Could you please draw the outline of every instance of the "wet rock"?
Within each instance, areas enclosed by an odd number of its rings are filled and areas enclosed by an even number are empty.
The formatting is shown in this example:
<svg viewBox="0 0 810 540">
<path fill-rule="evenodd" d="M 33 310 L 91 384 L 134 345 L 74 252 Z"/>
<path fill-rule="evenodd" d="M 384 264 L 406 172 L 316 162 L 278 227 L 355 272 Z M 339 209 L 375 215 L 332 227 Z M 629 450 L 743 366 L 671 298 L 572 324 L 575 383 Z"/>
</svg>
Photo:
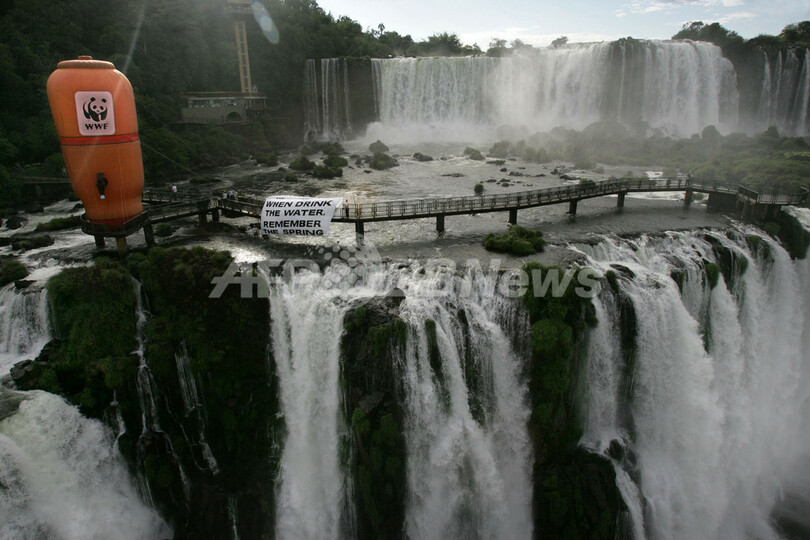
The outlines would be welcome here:
<svg viewBox="0 0 810 540">
<path fill-rule="evenodd" d="M 413 158 L 417 161 L 422 162 L 432 161 L 434 157 L 418 152 L 417 152 L 413 154 Z"/>
<path fill-rule="evenodd" d="M 455 172 L 453 173 L 448 173 L 440 175 L 443 177 L 452 177 L 457 178 L 465 176 L 461 173 Z"/>
<path fill-rule="evenodd" d="M 502 167 L 504 168 L 499 169 L 499 172 L 507 172 L 507 168 L 506 167 Z"/>
<path fill-rule="evenodd" d="M 15 282 L 15 288 L 19 290 L 25 289 L 35 283 L 35 281 L 21 279 L 16 281 Z"/>
<path fill-rule="evenodd" d="M 503 159 L 498 159 L 494 160 L 489 160 L 488 159 L 487 164 L 499 166 L 499 165 L 503 165 L 505 162 L 505 160 Z"/>
</svg>

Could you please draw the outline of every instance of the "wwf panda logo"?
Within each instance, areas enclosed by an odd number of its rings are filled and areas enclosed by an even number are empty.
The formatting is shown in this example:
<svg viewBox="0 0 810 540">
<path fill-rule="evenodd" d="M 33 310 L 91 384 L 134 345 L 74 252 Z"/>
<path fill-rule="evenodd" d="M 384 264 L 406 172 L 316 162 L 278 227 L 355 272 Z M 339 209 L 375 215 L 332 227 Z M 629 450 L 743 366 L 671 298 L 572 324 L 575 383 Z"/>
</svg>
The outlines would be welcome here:
<svg viewBox="0 0 810 540">
<path fill-rule="evenodd" d="M 98 122 L 106 119 L 108 111 L 107 99 L 105 98 L 96 99 L 96 97 L 92 97 L 83 104 L 83 111 L 85 118 Z"/>
</svg>

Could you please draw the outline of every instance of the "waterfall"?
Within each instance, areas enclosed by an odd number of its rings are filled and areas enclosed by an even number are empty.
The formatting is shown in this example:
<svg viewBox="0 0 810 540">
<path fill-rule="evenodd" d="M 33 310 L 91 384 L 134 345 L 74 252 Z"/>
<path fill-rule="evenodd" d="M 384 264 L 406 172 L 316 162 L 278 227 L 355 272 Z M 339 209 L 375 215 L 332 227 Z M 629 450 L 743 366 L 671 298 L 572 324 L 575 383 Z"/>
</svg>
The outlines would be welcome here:
<svg viewBox="0 0 810 540">
<path fill-rule="evenodd" d="M 51 339 L 50 331 L 47 292 L 44 288 L 17 290 L 12 283 L 0 289 L 0 375 L 6 374 L 15 363 L 25 359 L 35 359 L 45 344 Z"/>
<path fill-rule="evenodd" d="M 13 400 L 16 412 L 0 420 L 0 539 L 21 538 L 102 539 L 114 538 L 147 540 L 172 537 L 172 532 L 154 510 L 145 505 L 139 497 L 125 465 L 115 447 L 113 435 L 98 421 L 82 417 L 78 410 L 57 396 L 38 391 L 21 394 L 0 388 L 0 404 L 9 405 Z"/>
<path fill-rule="evenodd" d="M 147 364 L 145 355 L 146 343 L 146 327 L 148 320 L 147 310 L 144 304 L 145 299 L 142 290 L 142 284 L 136 279 L 132 277 L 132 283 L 136 300 L 136 350 L 132 352 L 138 357 L 138 370 L 136 378 L 136 385 L 142 419 L 142 429 L 139 435 L 138 456 L 139 465 L 138 474 L 138 484 L 143 498 L 154 507 L 154 503 L 149 482 L 144 473 L 143 460 L 140 443 L 152 433 L 164 434 L 159 422 L 158 408 L 155 400 L 156 386 L 151 370 Z M 163 437 L 177 467 L 183 486 L 186 499 L 190 498 L 190 484 L 187 476 L 174 450 L 171 440 L 167 437 Z M 216 471 L 216 464 L 211 454 L 210 459 L 205 455 L 211 469 Z"/>
<path fill-rule="evenodd" d="M 483 278 L 475 280 L 465 276 L 461 289 L 470 295 L 436 295 L 439 277 L 416 279 L 414 274 L 398 284 L 405 293 L 400 315 L 410 325 L 403 359 L 399 362 L 406 391 L 406 416 L 407 472 L 410 495 L 406 503 L 406 532 L 413 538 L 530 538 L 532 534 L 531 505 L 531 452 L 527 429 L 529 415 L 523 365 L 502 325 L 522 330 L 527 336 L 528 320 L 512 303 L 494 294 Z M 438 349 L 439 360 L 432 357 L 431 345 Z"/>
<path fill-rule="evenodd" d="M 320 138 L 331 140 L 345 137 L 350 134 L 351 126 L 351 117 L 349 75 L 346 59 L 331 58 L 320 60 L 320 70 L 318 70 L 316 60 L 307 60 L 305 70 L 305 89 L 304 94 L 305 100 L 306 118 L 305 131 L 308 138 Z"/>
<path fill-rule="evenodd" d="M 434 140 L 468 135 L 470 128 L 493 140 L 500 125 L 521 126 L 530 132 L 549 130 L 558 126 L 579 129 L 599 120 L 615 120 L 630 124 L 644 122 L 671 135 L 688 136 L 711 124 L 727 131 L 736 127 L 738 102 L 735 73 L 731 62 L 723 57 L 720 48 L 708 43 L 642 41 L 628 40 L 542 49 L 504 58 L 469 57 L 465 58 L 399 58 L 374 61 L 380 65 L 379 122 L 372 136 L 380 136 L 387 140 Z"/>
<path fill-rule="evenodd" d="M 279 384 L 280 402 L 286 428 L 277 489 L 276 534 L 280 537 L 327 538 L 346 537 L 353 527 L 349 480 L 340 459 L 340 447 L 345 445 L 348 434 L 339 383 L 340 373 L 340 340 L 345 312 L 351 307 L 351 298 L 342 295 L 340 289 L 329 287 L 334 274 L 303 271 L 296 275 L 292 283 L 282 281 L 270 283 L 270 311 L 273 353 Z M 347 294 L 363 294 L 358 288 Z"/>
<path fill-rule="evenodd" d="M 749 241 L 754 229 L 740 229 L 725 235 L 718 233 L 670 233 L 665 239 L 642 238 L 636 241 L 607 240 L 599 246 L 583 248 L 593 265 L 605 271 L 624 268 L 619 288 L 631 300 L 636 322 L 634 351 L 625 351 L 601 329 L 592 333 L 587 376 L 589 409 L 583 445 L 605 452 L 611 437 L 626 446 L 635 459 L 616 459 L 617 479 L 635 520 L 636 537 L 658 538 L 780 538 L 769 517 L 803 454 L 801 425 L 807 412 L 802 409 L 808 394 L 805 344 L 808 262 L 793 262 L 778 243 L 762 238 L 756 250 Z M 704 260 L 727 266 L 733 260 L 731 283 L 721 274 L 714 289 L 705 281 Z M 601 316 L 614 323 L 608 312 L 616 295 L 605 289 L 596 304 Z M 632 356 L 632 369 L 628 374 L 621 362 Z M 672 276 L 682 273 L 681 290 Z"/>
<path fill-rule="evenodd" d="M 810 59 L 810 49 L 788 49 L 784 51 L 778 51 L 772 59 L 767 53 L 763 52 L 762 82 L 758 110 L 756 114 L 760 130 L 774 125 L 784 134 L 807 135 L 810 131 Z"/>
<path fill-rule="evenodd" d="M 202 456 L 208 469 L 214 474 L 219 473 L 219 466 L 206 440 L 205 433 L 206 422 L 203 405 L 200 401 L 196 378 L 191 371 L 189 364 L 190 360 L 186 343 L 182 342 L 179 354 L 175 353 L 175 358 L 180 386 L 186 417 L 193 414 L 196 421 L 197 433 Z"/>
</svg>

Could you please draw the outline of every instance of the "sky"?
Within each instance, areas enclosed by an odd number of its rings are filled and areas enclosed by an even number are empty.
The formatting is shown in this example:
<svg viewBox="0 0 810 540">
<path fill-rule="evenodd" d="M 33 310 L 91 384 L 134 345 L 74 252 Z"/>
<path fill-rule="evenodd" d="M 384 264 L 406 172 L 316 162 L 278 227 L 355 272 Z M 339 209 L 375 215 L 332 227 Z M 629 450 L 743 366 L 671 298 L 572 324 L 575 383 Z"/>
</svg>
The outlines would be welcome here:
<svg viewBox="0 0 810 540">
<path fill-rule="evenodd" d="M 494 37 L 510 41 L 517 39 L 535 46 L 545 46 L 560 36 L 567 36 L 570 42 L 584 42 L 610 40 L 631 36 L 635 38 L 666 39 L 678 32 L 685 23 L 693 21 L 716 22 L 748 39 L 761 34 L 778 34 L 788 24 L 810 19 L 810 0 L 317 0 L 319 6 L 336 18 L 344 15 L 360 23 L 364 29 L 376 29 L 381 22 L 387 30 L 410 35 L 417 41 L 441 32 L 456 33 L 466 45 L 478 44 L 485 51 Z"/>
</svg>

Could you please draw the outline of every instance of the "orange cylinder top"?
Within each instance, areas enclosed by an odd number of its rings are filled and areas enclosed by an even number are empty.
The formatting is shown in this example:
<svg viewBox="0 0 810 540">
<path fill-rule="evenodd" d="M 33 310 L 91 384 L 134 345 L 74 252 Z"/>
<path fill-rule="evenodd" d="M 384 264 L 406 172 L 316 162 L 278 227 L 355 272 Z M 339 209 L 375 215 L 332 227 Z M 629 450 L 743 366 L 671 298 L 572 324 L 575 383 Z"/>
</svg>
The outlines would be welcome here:
<svg viewBox="0 0 810 540">
<path fill-rule="evenodd" d="M 77 59 L 59 62 L 56 70 L 50 76 L 47 83 L 48 98 L 59 138 L 87 136 L 102 136 L 130 134 L 137 134 L 138 127 L 133 88 L 129 81 L 111 62 L 95 60 L 88 56 L 81 56 Z M 107 97 L 92 95 L 110 93 L 112 102 L 104 101 Z"/>
<path fill-rule="evenodd" d="M 83 201 L 88 221 L 120 223 L 143 212 L 141 198 L 144 182 L 143 168 L 133 88 L 127 78 L 110 62 L 95 60 L 88 56 L 81 56 L 77 59 L 60 62 L 47 81 L 47 93 L 52 114 L 60 140 L 67 170 L 74 190 Z"/>
</svg>

